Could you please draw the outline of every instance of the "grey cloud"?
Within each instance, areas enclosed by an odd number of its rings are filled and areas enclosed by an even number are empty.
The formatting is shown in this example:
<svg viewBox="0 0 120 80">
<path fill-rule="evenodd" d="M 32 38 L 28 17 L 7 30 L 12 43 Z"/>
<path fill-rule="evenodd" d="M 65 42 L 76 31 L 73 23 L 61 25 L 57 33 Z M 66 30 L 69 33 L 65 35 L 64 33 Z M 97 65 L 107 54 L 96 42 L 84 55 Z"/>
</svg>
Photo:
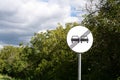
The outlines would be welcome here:
<svg viewBox="0 0 120 80">
<path fill-rule="evenodd" d="M 0 13 L 0 18 L 1 20 L 9 17 L 14 15 L 14 12 L 4 11 L 1 10 Z"/>
<path fill-rule="evenodd" d="M 17 44 L 21 41 L 18 40 L 18 35 L 11 33 L 7 34 L 0 34 L 0 38 L 1 42 L 3 42 L 7 44 Z"/>
<path fill-rule="evenodd" d="M 22 35 L 14 33 L 10 33 L 8 34 L 0 34 L 0 38 L 1 42 L 8 44 L 19 45 L 20 42 L 24 42 L 27 43 L 30 38 L 33 34 L 27 33 L 29 34 L 20 34 Z"/>
</svg>

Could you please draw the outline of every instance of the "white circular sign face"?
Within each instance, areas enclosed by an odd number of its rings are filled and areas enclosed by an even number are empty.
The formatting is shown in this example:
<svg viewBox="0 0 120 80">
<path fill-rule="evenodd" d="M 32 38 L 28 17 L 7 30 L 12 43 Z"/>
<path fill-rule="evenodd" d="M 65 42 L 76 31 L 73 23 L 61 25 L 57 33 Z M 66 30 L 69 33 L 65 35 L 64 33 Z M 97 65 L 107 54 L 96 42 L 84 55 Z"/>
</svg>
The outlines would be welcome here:
<svg viewBox="0 0 120 80">
<path fill-rule="evenodd" d="M 79 26 L 75 26 L 77 27 L 74 27 L 68 32 L 67 37 L 67 42 L 69 47 L 74 51 L 78 53 L 82 53 L 88 51 L 91 47 L 93 43 L 93 38 L 92 34 L 89 29 L 85 28 L 87 27 Z"/>
</svg>

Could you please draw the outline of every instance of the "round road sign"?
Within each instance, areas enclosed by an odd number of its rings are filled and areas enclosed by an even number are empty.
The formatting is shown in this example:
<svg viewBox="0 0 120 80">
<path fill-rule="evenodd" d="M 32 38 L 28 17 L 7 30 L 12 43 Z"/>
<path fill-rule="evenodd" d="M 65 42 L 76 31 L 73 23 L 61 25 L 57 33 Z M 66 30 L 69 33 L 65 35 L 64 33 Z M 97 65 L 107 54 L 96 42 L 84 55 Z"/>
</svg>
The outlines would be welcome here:
<svg viewBox="0 0 120 80">
<path fill-rule="evenodd" d="M 89 29 L 85 28 L 87 27 L 79 26 L 75 26 L 77 27 L 73 27 L 72 30 L 71 28 L 67 35 L 67 42 L 69 47 L 74 51 L 78 53 L 82 53 L 88 51 L 91 47 L 93 43 L 93 38 L 92 34 Z"/>
</svg>

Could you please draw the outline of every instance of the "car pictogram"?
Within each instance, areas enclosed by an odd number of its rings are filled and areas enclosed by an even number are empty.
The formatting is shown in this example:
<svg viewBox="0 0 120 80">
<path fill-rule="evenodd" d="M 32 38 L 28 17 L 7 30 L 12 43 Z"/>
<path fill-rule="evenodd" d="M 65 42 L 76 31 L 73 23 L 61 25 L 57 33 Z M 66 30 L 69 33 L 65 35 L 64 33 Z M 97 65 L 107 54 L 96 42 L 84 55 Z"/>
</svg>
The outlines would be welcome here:
<svg viewBox="0 0 120 80">
<path fill-rule="evenodd" d="M 72 43 L 77 42 L 79 43 L 80 39 L 79 41 L 79 36 L 75 35 L 73 37 L 72 35 L 71 41 Z"/>
<path fill-rule="evenodd" d="M 85 40 L 88 44 L 88 40 L 89 41 L 87 36 L 81 36 L 80 39 L 81 44 L 84 40 L 85 43 Z"/>
</svg>

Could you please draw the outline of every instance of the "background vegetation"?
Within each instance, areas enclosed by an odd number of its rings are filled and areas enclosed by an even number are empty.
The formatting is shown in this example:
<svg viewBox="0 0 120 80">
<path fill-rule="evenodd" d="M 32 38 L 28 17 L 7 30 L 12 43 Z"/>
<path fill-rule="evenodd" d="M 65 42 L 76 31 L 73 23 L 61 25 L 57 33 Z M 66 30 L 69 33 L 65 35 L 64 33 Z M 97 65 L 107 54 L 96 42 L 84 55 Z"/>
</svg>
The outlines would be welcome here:
<svg viewBox="0 0 120 80">
<path fill-rule="evenodd" d="M 47 32 L 43 33 L 36 33 L 32 38 L 29 45 L 24 46 L 22 43 L 19 47 L 10 46 L 6 46 L 2 49 L 0 51 L 0 73 L 4 75 L 6 75 L 13 77 L 17 79 L 26 80 L 77 80 L 77 54 L 71 51 L 66 42 L 66 36 L 69 30 L 73 27 L 78 25 L 82 25 L 87 27 L 92 31 L 94 38 L 94 43 L 92 47 L 89 51 L 82 55 L 82 80 L 120 80 L 120 28 L 120 1 L 118 0 L 101 0 L 101 2 L 97 7 L 97 11 L 88 11 L 91 12 L 87 15 L 85 17 L 81 24 L 75 23 L 67 23 L 64 29 L 62 25 L 58 24 L 58 27 L 54 30 L 48 30 Z M 8 80 L 12 80 L 9 76 L 9 79 L 5 79 Z"/>
</svg>

